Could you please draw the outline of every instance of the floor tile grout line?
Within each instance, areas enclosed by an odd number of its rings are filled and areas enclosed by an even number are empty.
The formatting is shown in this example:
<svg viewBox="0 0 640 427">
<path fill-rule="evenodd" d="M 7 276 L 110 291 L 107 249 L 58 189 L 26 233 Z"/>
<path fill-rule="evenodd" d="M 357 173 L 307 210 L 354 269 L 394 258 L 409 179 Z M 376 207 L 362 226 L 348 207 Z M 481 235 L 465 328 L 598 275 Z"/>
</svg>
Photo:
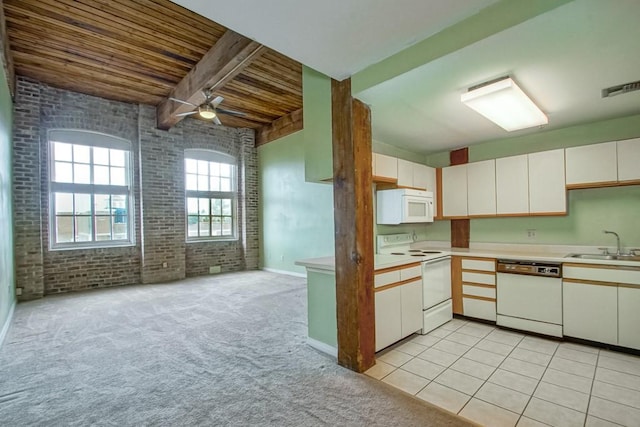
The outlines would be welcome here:
<svg viewBox="0 0 640 427">
<path fill-rule="evenodd" d="M 586 421 L 589 414 L 589 410 L 591 402 L 593 395 L 593 388 L 595 383 L 595 379 L 597 371 L 598 363 L 600 356 L 600 351 L 599 349 L 597 354 L 596 361 L 596 367 L 594 370 L 594 374 L 589 392 L 589 397 L 587 406 L 586 411 L 584 424 L 582 425 L 586 426 Z"/>
<path fill-rule="evenodd" d="M 626 390 L 633 391 L 639 393 L 640 393 L 640 389 L 636 389 L 622 385 L 608 381 L 601 379 L 596 379 L 600 382 L 618 387 L 623 388 Z M 614 371 L 618 373 L 627 374 L 626 373 L 616 371 Z M 596 380 L 594 375 L 594 382 Z M 609 368 L 605 368 L 603 369 L 607 369 Z M 597 374 L 597 370 L 596 368 L 596 372 Z"/>
<path fill-rule="evenodd" d="M 632 376 L 634 377 L 638 377 L 640 380 L 640 375 L 638 375 L 631 373 L 623 371 L 618 370 L 613 368 L 596 365 L 596 369 L 598 368 L 607 369 L 619 373 Z"/>
</svg>

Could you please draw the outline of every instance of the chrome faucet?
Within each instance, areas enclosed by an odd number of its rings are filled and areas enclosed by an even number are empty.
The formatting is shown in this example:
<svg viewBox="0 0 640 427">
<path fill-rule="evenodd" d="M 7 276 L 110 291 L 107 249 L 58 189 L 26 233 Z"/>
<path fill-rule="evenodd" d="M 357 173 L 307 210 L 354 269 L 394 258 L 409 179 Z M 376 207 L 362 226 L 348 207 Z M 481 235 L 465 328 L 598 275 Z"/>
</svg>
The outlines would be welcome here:
<svg viewBox="0 0 640 427">
<path fill-rule="evenodd" d="M 615 232 L 611 231 L 603 230 L 603 233 L 608 234 L 614 234 L 617 240 L 617 248 L 616 255 L 620 256 L 621 254 L 620 238 L 618 234 Z"/>
</svg>

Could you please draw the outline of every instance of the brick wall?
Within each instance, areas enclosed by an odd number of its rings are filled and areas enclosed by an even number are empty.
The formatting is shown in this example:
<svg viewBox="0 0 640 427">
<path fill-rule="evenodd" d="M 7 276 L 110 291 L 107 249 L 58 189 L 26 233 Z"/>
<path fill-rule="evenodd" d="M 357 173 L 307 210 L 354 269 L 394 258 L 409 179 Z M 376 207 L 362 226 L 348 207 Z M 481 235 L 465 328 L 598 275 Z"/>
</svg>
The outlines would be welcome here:
<svg viewBox="0 0 640 427">
<path fill-rule="evenodd" d="M 16 283 L 23 291 L 23 299 L 37 298 L 45 294 L 121 285 L 170 281 L 190 276 L 208 274 L 210 266 L 220 265 L 223 271 L 257 269 L 258 261 L 257 164 L 253 130 L 227 128 L 192 119 L 184 120 L 169 131 L 156 130 L 155 107 L 123 103 L 58 89 L 20 77 L 15 105 L 14 142 L 14 204 L 16 219 Z M 134 183 L 133 181 L 136 245 L 129 247 L 49 251 L 48 151 L 47 131 L 54 128 L 79 129 L 100 132 L 129 140 L 132 144 Z M 184 148 L 205 148 L 230 154 L 238 159 L 238 181 L 239 237 L 238 241 L 185 243 Z"/>
</svg>

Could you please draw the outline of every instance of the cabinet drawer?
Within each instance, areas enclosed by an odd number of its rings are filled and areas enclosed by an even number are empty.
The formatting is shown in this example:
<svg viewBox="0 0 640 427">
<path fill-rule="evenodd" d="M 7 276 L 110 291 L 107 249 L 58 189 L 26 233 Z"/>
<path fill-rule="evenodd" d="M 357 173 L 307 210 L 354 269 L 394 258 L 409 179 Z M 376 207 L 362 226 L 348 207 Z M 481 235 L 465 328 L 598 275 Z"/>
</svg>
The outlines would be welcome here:
<svg viewBox="0 0 640 427">
<path fill-rule="evenodd" d="M 487 301 L 469 298 L 463 298 L 463 308 L 465 316 L 477 318 L 492 321 L 496 321 L 496 303 L 491 301 Z"/>
<path fill-rule="evenodd" d="M 417 265 L 419 266 L 416 266 L 400 270 L 400 280 L 404 281 L 405 280 L 421 277 L 422 273 L 422 270 L 421 265 Z"/>
<path fill-rule="evenodd" d="M 469 272 L 463 271 L 462 274 L 462 282 L 481 283 L 479 284 L 495 285 L 495 274 L 486 274 Z"/>
<path fill-rule="evenodd" d="M 589 281 L 594 281 L 616 283 L 631 284 L 640 285 L 640 269 L 634 269 L 633 267 L 605 268 L 601 268 L 585 266 L 585 267 L 572 264 L 563 264 L 563 278 L 574 279 Z"/>
<path fill-rule="evenodd" d="M 401 275 L 400 270 L 388 271 L 390 272 L 379 273 L 375 274 L 374 279 L 374 287 L 379 287 L 387 285 L 393 283 L 401 281 Z"/>
<path fill-rule="evenodd" d="M 463 284 L 463 295 L 471 295 L 484 297 L 491 298 L 496 298 L 496 291 L 495 287 L 493 288 L 482 287 L 465 284 Z"/>
<path fill-rule="evenodd" d="M 495 272 L 495 260 L 491 259 L 486 260 L 468 259 L 462 258 L 462 268 L 468 270 L 478 270 L 482 271 Z"/>
</svg>

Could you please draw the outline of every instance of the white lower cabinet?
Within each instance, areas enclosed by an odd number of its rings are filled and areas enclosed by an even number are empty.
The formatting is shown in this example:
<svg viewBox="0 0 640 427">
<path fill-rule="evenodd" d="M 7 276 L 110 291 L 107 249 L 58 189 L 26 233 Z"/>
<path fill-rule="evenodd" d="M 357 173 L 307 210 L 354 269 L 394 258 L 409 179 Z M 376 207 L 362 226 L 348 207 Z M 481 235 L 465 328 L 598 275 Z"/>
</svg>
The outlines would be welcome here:
<svg viewBox="0 0 640 427">
<path fill-rule="evenodd" d="M 640 349 L 640 287 L 635 288 L 620 286 L 618 289 L 618 335 L 619 345 L 635 349 Z"/>
<path fill-rule="evenodd" d="M 496 321 L 496 302 L 478 299 L 463 297 L 463 305 L 464 315 L 468 317 L 477 318 L 492 321 Z"/>
<path fill-rule="evenodd" d="M 375 350 L 378 351 L 396 342 L 401 339 L 402 332 L 401 295 L 401 290 L 399 286 L 384 290 L 375 292 Z"/>
<path fill-rule="evenodd" d="M 403 338 L 421 329 L 423 325 L 422 314 L 422 291 L 422 279 L 399 287 L 401 291 L 401 334 Z"/>
<path fill-rule="evenodd" d="M 563 334 L 567 336 L 610 344 L 618 344 L 618 288 L 614 285 L 601 285 L 593 283 L 584 283 L 563 281 Z"/>
</svg>

